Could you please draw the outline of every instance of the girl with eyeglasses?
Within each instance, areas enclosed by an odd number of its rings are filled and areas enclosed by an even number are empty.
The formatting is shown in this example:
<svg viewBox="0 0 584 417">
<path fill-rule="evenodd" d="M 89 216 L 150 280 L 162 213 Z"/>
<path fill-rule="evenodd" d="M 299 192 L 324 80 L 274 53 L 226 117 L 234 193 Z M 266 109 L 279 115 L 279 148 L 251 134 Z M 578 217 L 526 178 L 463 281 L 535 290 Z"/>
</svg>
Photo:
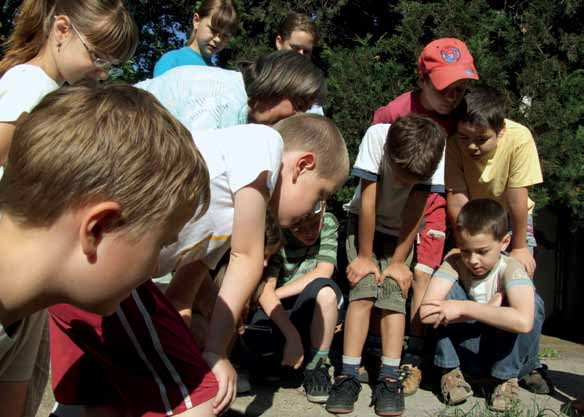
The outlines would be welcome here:
<svg viewBox="0 0 584 417">
<path fill-rule="evenodd" d="M 24 113 L 28 113 L 45 95 L 56 89 L 65 82 L 72 84 L 82 79 L 106 80 L 112 66 L 124 62 L 133 55 L 138 41 L 138 30 L 122 0 L 24 0 L 14 20 L 14 29 L 4 46 L 5 55 L 0 62 L 0 166 L 4 164 L 8 153 L 16 120 Z"/>
</svg>

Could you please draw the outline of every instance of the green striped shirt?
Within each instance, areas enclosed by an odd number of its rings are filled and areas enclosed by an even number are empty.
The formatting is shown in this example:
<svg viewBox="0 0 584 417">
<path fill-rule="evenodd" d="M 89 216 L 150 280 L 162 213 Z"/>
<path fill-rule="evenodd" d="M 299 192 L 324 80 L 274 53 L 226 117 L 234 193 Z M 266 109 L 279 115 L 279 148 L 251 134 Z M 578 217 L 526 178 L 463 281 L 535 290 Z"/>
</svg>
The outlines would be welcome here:
<svg viewBox="0 0 584 417">
<path fill-rule="evenodd" d="M 278 253 L 271 257 L 268 264 L 267 271 L 268 277 L 278 277 L 277 287 L 280 287 L 301 277 L 315 269 L 318 263 L 324 262 L 333 264 L 336 268 L 337 258 L 338 236 L 338 222 L 335 216 L 328 212 L 324 214 L 323 227 L 319 238 L 316 243 L 310 246 L 305 246 L 295 238 L 289 230 L 285 230 L 283 234 L 283 246 Z"/>
</svg>

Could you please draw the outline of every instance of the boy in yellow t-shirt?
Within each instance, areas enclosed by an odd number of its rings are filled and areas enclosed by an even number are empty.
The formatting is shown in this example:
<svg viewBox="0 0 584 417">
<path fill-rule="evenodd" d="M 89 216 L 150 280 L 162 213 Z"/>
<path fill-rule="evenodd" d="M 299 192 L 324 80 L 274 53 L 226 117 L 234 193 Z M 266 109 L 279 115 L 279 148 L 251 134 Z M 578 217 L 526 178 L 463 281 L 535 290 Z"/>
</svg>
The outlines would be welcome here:
<svg viewBox="0 0 584 417">
<path fill-rule="evenodd" d="M 491 198 L 502 204 L 509 212 L 512 235 L 510 255 L 518 260 L 525 268 L 529 275 L 533 277 L 536 265 L 533 255 L 534 245 L 532 215 L 534 203 L 528 196 L 528 187 L 543 181 L 536 145 L 529 129 L 520 124 L 505 118 L 504 100 L 501 94 L 491 88 L 475 88 L 468 92 L 458 112 L 458 120 L 457 134 L 449 139 L 446 153 L 445 170 L 445 180 L 447 192 L 447 211 L 452 224 L 467 201 L 479 198 Z"/>
</svg>

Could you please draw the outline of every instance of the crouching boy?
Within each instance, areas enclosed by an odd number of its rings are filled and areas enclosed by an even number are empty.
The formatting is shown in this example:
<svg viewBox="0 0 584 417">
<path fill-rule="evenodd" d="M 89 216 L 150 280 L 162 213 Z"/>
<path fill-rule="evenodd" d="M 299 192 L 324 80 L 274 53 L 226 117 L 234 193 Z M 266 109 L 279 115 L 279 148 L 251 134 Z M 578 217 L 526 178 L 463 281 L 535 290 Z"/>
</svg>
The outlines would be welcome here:
<svg viewBox="0 0 584 417">
<path fill-rule="evenodd" d="M 341 290 L 331 278 L 336 266 L 337 252 L 338 222 L 333 214 L 325 212 L 325 202 L 319 202 L 312 213 L 298 225 L 283 232 L 283 246 L 278 253 L 271 257 L 265 272 L 267 279 L 259 298 L 260 309 L 253 315 L 251 323 L 257 325 L 278 326 L 276 333 L 283 342 L 282 364 L 298 368 L 302 365 L 305 357 L 304 387 L 309 401 L 319 403 L 326 402 L 331 385 L 328 370 L 328 356 L 338 318 L 338 310 L 343 300 Z"/>
<path fill-rule="evenodd" d="M 476 199 L 466 204 L 461 210 L 456 222 L 456 234 L 460 253 L 449 255 L 432 278 L 421 307 L 421 321 L 438 329 L 438 339 L 434 363 L 437 367 L 442 368 L 441 389 L 445 403 L 458 404 L 473 395 L 470 385 L 465 381 L 461 370 L 477 375 L 486 374 L 496 378 L 498 384 L 492 395 L 489 405 L 494 411 L 503 411 L 519 398 L 518 378 L 527 374 L 538 366 L 538 353 L 539 341 L 544 315 L 543 300 L 536 294 L 533 282 L 519 261 L 502 253 L 510 244 L 507 213 L 498 202 L 488 199 Z"/>
</svg>

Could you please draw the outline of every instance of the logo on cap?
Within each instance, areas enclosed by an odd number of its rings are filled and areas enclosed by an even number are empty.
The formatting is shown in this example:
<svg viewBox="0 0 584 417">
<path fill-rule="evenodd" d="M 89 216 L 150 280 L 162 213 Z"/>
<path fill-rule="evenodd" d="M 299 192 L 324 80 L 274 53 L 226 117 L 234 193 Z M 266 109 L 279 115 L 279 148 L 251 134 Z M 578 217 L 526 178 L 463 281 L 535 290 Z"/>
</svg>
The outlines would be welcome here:
<svg viewBox="0 0 584 417">
<path fill-rule="evenodd" d="M 459 49 L 456 47 L 448 47 L 440 51 L 440 53 L 442 58 L 446 63 L 455 63 L 459 61 L 461 56 Z"/>
</svg>

